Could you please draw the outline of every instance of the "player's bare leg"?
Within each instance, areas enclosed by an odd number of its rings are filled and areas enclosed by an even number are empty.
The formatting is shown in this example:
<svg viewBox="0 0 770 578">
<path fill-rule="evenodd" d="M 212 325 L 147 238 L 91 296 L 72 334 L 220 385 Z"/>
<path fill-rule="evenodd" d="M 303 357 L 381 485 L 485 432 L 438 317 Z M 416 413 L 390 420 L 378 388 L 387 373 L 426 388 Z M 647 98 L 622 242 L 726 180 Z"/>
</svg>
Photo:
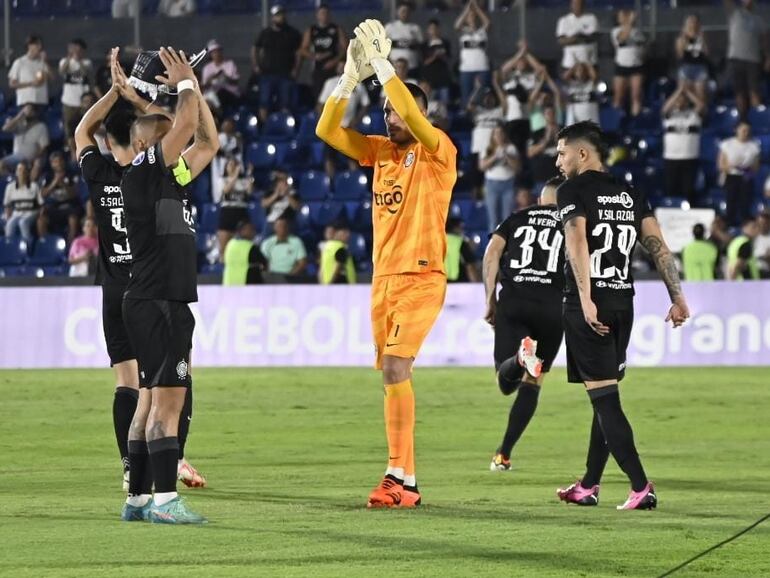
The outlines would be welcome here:
<svg viewBox="0 0 770 578">
<path fill-rule="evenodd" d="M 115 378 L 115 391 L 113 403 L 113 422 L 116 439 L 123 467 L 123 490 L 128 492 L 129 474 L 128 437 L 130 428 L 138 402 L 139 392 L 138 367 L 135 358 L 117 363 L 113 367 Z"/>
<path fill-rule="evenodd" d="M 416 482 L 414 460 L 414 434 L 415 412 L 414 395 L 411 382 L 411 370 L 413 359 L 387 355 L 382 356 L 382 368 L 385 398 L 384 406 L 386 433 L 388 442 L 389 458 L 386 474 L 382 481 L 370 494 L 368 504 L 369 508 L 390 507 L 413 507 L 419 505 L 420 497 Z"/>
<path fill-rule="evenodd" d="M 179 449 L 177 468 L 178 479 L 189 488 L 201 488 L 206 487 L 207 483 L 206 479 L 185 457 L 185 452 L 186 444 L 193 415 L 193 390 L 191 385 L 187 390 L 182 410 L 180 414 L 178 431 Z M 192 352 L 189 353 L 188 371 L 192 371 Z"/>
<path fill-rule="evenodd" d="M 121 516 L 124 521 L 137 521 L 146 520 L 148 515 L 152 497 L 152 474 L 146 440 L 146 424 L 150 411 L 152 400 L 151 390 L 142 387 L 139 391 L 138 403 L 128 433 L 129 481 L 128 496 Z"/>
</svg>

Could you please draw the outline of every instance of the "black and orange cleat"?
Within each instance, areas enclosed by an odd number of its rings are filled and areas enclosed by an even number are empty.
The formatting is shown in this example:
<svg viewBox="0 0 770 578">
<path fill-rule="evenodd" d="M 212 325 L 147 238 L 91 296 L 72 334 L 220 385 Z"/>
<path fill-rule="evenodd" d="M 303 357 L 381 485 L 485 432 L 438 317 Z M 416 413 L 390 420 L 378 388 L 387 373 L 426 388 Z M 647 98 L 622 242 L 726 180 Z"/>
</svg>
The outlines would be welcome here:
<svg viewBox="0 0 770 578">
<path fill-rule="evenodd" d="M 386 508 L 399 507 L 401 504 L 404 490 L 403 481 L 388 473 L 376 488 L 370 493 L 367 505 L 368 508 Z"/>
</svg>

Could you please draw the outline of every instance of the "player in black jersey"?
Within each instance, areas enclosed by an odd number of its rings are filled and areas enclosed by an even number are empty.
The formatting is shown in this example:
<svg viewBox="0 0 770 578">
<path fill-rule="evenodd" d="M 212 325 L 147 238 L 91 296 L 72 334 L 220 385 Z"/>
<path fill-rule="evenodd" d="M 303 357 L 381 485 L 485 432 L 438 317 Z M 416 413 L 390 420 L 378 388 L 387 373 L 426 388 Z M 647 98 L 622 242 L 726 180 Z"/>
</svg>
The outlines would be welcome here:
<svg viewBox="0 0 770 578">
<path fill-rule="evenodd" d="M 681 287 L 676 265 L 644 194 L 606 172 L 603 165 L 607 155 L 607 145 L 600 128 L 592 122 L 580 122 L 562 129 L 558 136 L 557 166 L 567 179 L 557 190 L 558 205 L 564 226 L 567 257 L 564 320 L 569 382 L 585 384 L 594 412 L 585 475 L 572 486 L 558 491 L 559 498 L 570 503 L 593 505 L 598 504 L 599 482 L 610 452 L 630 480 L 632 488 L 628 500 L 617 509 L 648 509 L 656 507 L 657 499 L 652 484 L 648 481 L 635 446 L 632 429 L 621 407 L 618 386 L 625 373 L 627 348 L 632 330 L 634 285 L 631 269 L 632 253 L 638 238 L 650 253 L 667 288 L 672 304 L 665 319 L 678 328 L 690 315 Z"/>
<path fill-rule="evenodd" d="M 556 189 L 564 179 L 553 177 L 543 188 L 538 205 L 528 207 L 514 213 L 499 225 L 490 238 L 484 257 L 484 276 L 487 304 L 486 320 L 495 328 L 494 354 L 498 385 L 504 396 L 519 390 L 509 413 L 507 429 L 490 465 L 492 471 L 507 471 L 511 469 L 510 458 L 512 449 L 524 431 L 535 412 L 544 375 L 549 370 L 562 342 L 562 295 L 564 287 L 564 240 L 556 202 Z M 503 286 L 497 296 L 497 280 Z"/>
<path fill-rule="evenodd" d="M 219 147 L 214 119 L 200 92 L 185 53 L 162 47 L 157 55 L 150 55 L 146 68 L 153 67 L 152 59 L 159 58 L 166 72 L 162 83 L 177 89 L 178 99 L 173 126 L 162 138 L 158 139 L 157 124 L 165 121 L 155 116 L 139 117 L 131 128 L 131 142 L 136 156 L 125 172 L 121 184 L 124 202 L 127 233 L 133 256 L 131 274 L 123 304 L 124 320 L 138 360 L 140 382 L 139 402 L 129 432 L 130 488 L 121 518 L 127 521 L 148 519 L 153 522 L 175 524 L 204 523 L 205 518 L 189 510 L 176 493 L 179 418 L 191 380 L 189 372 L 194 320 L 188 304 L 197 300 L 197 268 L 195 232 L 190 203 L 185 186 L 201 173 L 214 157 Z"/>
<path fill-rule="evenodd" d="M 113 49 L 111 57 L 112 84 L 110 89 L 84 116 L 75 131 L 76 152 L 84 179 L 88 186 L 91 205 L 99 228 L 99 266 L 97 278 L 102 287 L 102 319 L 107 350 L 116 378 L 116 387 L 113 402 L 113 418 L 115 434 L 124 470 L 123 474 L 124 490 L 128 490 L 128 455 L 127 444 L 129 427 L 137 404 L 139 385 L 138 368 L 122 316 L 122 300 L 130 275 L 131 253 L 126 234 L 122 195 L 120 185 L 123 173 L 135 156 L 130 141 L 130 128 L 136 117 L 135 109 L 157 114 L 167 114 L 160 108 L 146 103 L 127 82 L 124 72 L 118 63 L 118 49 Z M 192 414 L 191 389 L 180 420 L 180 478 L 189 486 L 205 486 L 205 479 L 184 458 L 184 448 Z M 100 155 L 94 135 L 102 123 L 106 129 L 108 145 L 114 161 Z M 160 130 L 167 131 L 170 126 L 170 122 L 158 125 Z"/>
</svg>

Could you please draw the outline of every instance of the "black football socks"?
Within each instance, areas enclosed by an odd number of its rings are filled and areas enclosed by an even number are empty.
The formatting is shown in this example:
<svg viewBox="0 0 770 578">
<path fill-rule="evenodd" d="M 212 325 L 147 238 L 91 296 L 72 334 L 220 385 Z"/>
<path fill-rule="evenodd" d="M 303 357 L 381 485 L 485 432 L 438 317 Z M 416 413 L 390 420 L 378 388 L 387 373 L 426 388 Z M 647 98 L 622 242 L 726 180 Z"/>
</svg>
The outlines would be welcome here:
<svg viewBox="0 0 770 578">
<path fill-rule="evenodd" d="M 128 443 L 128 435 L 131 423 L 137 406 L 138 398 L 138 390 L 128 387 L 119 386 L 115 390 L 113 402 L 113 420 L 115 435 L 121 458 L 124 466 L 124 470 L 128 469 L 129 456 Z"/>
<path fill-rule="evenodd" d="M 127 443 L 129 464 L 130 468 L 129 472 L 129 496 L 134 496 L 147 495 L 152 493 L 152 484 L 153 480 L 151 466 L 149 458 L 147 441 L 143 440 L 129 440 Z"/>
<path fill-rule="evenodd" d="M 146 442 L 151 463 L 154 483 L 156 493 L 176 492 L 177 470 L 177 464 L 179 449 L 179 444 L 177 436 L 170 436 Z"/>
<path fill-rule="evenodd" d="M 509 414 L 508 426 L 499 450 L 505 458 L 510 458 L 511 451 L 521 436 L 536 411 L 541 386 L 534 384 L 523 382 L 519 386 L 517 395 Z"/>
<path fill-rule="evenodd" d="M 609 450 L 600 425 L 598 417 L 595 411 L 593 417 L 587 458 L 586 463 L 586 472 L 581 481 L 581 487 L 590 488 L 600 483 L 603 472 L 609 457 Z"/>
<path fill-rule="evenodd" d="M 502 362 L 498 370 L 498 385 L 501 391 L 505 395 L 509 395 L 514 392 L 521 382 L 524 373 L 524 369 L 519 363 L 518 354 Z"/>
<path fill-rule="evenodd" d="M 591 400 L 610 452 L 622 470 L 630 479 L 633 491 L 642 491 L 648 482 L 634 443 L 633 431 L 622 409 L 617 384 L 612 384 L 607 386 L 587 391 Z"/>
<path fill-rule="evenodd" d="M 191 386 L 187 388 L 184 404 L 180 414 L 178 429 L 178 440 L 179 446 L 178 459 L 181 460 L 184 458 L 185 447 L 188 435 L 193 412 L 193 397 L 192 388 Z"/>
</svg>

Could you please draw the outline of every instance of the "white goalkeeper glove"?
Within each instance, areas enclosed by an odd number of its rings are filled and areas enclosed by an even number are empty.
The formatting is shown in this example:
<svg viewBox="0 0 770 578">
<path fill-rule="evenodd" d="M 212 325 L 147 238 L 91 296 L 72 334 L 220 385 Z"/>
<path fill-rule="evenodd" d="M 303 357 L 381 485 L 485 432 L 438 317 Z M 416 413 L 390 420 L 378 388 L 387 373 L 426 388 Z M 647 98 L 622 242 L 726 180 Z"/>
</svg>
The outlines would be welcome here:
<svg viewBox="0 0 770 578">
<path fill-rule="evenodd" d="M 349 43 L 343 73 L 333 93 L 337 103 L 341 98 L 349 99 L 358 83 L 374 75 L 374 69 L 367 63 L 363 49 L 360 43 L 357 39 L 352 39 Z"/>
<path fill-rule="evenodd" d="M 359 24 L 354 31 L 356 37 L 361 44 L 365 55 L 366 61 L 374 70 L 380 83 L 384 84 L 395 75 L 395 71 L 388 59 L 391 50 L 392 42 L 387 36 L 384 28 L 381 22 L 375 19 L 367 19 Z"/>
</svg>

